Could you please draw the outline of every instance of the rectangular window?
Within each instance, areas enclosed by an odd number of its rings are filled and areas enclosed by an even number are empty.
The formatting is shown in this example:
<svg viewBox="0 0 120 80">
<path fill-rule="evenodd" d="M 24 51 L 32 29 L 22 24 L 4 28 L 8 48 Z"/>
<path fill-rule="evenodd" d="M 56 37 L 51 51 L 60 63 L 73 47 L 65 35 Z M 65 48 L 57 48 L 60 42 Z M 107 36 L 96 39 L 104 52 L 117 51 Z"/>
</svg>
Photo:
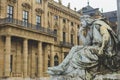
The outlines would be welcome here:
<svg viewBox="0 0 120 80">
<path fill-rule="evenodd" d="M 74 26 L 73 22 L 71 22 L 71 26 Z"/>
<path fill-rule="evenodd" d="M 13 19 L 13 6 L 8 5 L 7 8 L 7 17 L 9 21 L 12 21 Z"/>
<path fill-rule="evenodd" d="M 66 23 L 66 19 L 63 19 L 63 23 Z"/>
<path fill-rule="evenodd" d="M 39 29 L 41 25 L 41 16 L 36 16 L 36 28 Z"/>
<path fill-rule="evenodd" d="M 54 20 L 58 20 L 58 16 L 56 14 L 54 17 Z"/>
<path fill-rule="evenodd" d="M 71 34 L 71 43 L 73 46 L 73 34 Z"/>
<path fill-rule="evenodd" d="M 66 34 L 67 33 L 63 32 L 63 42 L 66 42 Z"/>
<path fill-rule="evenodd" d="M 42 0 L 36 0 L 37 3 L 42 3 Z"/>
<path fill-rule="evenodd" d="M 26 26 L 27 28 L 28 24 L 28 12 L 27 11 L 23 11 L 23 26 Z"/>
<path fill-rule="evenodd" d="M 57 30 L 55 29 L 54 29 L 54 34 L 58 35 L 57 34 Z M 57 41 L 57 37 L 56 38 L 55 36 L 54 41 Z"/>
</svg>

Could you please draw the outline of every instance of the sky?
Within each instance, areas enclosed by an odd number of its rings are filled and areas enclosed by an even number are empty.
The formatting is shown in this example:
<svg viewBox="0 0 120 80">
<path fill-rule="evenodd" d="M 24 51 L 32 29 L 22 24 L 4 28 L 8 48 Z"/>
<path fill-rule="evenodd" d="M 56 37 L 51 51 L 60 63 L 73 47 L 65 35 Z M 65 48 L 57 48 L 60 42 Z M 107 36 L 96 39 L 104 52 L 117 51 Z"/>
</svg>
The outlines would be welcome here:
<svg viewBox="0 0 120 80">
<path fill-rule="evenodd" d="M 67 6 L 70 1 L 70 8 L 72 9 L 77 8 L 75 9 L 79 10 L 83 7 L 87 6 L 87 2 L 89 1 L 89 5 L 94 8 L 99 8 L 99 9 L 101 12 L 103 7 L 103 12 L 107 12 L 117 10 L 117 0 L 61 0 L 63 5 Z M 53 0 L 57 2 L 59 1 L 57 0 Z"/>
</svg>

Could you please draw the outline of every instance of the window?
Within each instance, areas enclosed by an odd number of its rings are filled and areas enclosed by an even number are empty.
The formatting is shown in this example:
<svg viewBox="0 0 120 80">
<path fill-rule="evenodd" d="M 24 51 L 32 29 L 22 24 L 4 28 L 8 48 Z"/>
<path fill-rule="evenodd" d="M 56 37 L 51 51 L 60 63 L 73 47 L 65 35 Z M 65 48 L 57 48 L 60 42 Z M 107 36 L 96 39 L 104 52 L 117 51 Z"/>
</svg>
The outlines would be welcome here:
<svg viewBox="0 0 120 80">
<path fill-rule="evenodd" d="M 13 6 L 7 6 L 7 17 L 9 21 L 12 21 L 13 17 Z"/>
<path fill-rule="evenodd" d="M 63 23 L 66 23 L 66 19 L 63 19 Z"/>
<path fill-rule="evenodd" d="M 37 3 L 42 3 L 42 1 L 40 0 L 36 0 Z"/>
<path fill-rule="evenodd" d="M 54 66 L 57 66 L 59 64 L 58 57 L 56 54 L 54 57 Z"/>
<path fill-rule="evenodd" d="M 27 26 L 28 24 L 28 12 L 27 11 L 23 11 L 23 26 Z"/>
<path fill-rule="evenodd" d="M 39 29 L 41 25 L 41 16 L 36 16 L 36 28 Z"/>
<path fill-rule="evenodd" d="M 63 32 L 63 42 L 66 42 L 66 34 L 67 33 Z"/>
<path fill-rule="evenodd" d="M 13 66 L 13 55 L 10 55 L 10 72 L 12 72 Z"/>
<path fill-rule="evenodd" d="M 57 30 L 55 29 L 54 29 L 54 34 L 58 35 L 57 34 Z M 54 41 L 57 41 L 57 37 L 56 38 L 55 36 Z"/>
<path fill-rule="evenodd" d="M 56 14 L 54 17 L 54 20 L 58 20 L 58 16 Z"/>
<path fill-rule="evenodd" d="M 73 34 L 71 34 L 71 43 L 73 46 Z"/>
<path fill-rule="evenodd" d="M 78 24 L 77 26 L 78 30 L 80 27 Z"/>
<path fill-rule="evenodd" d="M 73 22 L 71 22 L 71 26 L 74 26 Z"/>
</svg>

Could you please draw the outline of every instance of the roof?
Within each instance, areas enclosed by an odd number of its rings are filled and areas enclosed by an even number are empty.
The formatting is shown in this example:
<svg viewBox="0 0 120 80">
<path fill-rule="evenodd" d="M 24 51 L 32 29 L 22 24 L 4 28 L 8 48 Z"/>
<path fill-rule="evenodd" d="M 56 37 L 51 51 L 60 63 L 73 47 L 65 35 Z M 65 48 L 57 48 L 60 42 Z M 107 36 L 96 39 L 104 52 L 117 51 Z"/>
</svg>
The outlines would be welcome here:
<svg viewBox="0 0 120 80">
<path fill-rule="evenodd" d="M 99 11 L 99 8 L 94 8 L 89 5 L 85 6 L 87 7 L 84 7 L 76 12 L 80 13 L 81 13 L 81 12 L 86 15 L 90 15 L 96 13 L 96 11 Z"/>
<path fill-rule="evenodd" d="M 103 13 L 103 16 L 107 18 L 108 20 L 112 22 L 116 22 L 117 20 L 117 11 L 109 11 L 111 12 L 107 12 Z"/>
</svg>

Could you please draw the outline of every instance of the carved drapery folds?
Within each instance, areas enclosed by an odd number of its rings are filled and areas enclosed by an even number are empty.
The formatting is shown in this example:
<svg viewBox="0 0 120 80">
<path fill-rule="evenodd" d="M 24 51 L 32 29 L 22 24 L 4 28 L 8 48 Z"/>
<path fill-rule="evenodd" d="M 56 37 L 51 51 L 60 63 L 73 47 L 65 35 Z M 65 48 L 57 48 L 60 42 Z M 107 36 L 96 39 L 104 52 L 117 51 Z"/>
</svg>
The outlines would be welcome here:
<svg viewBox="0 0 120 80">
<path fill-rule="evenodd" d="M 18 1 L 16 0 L 8 0 L 8 2 L 12 3 L 16 3 Z"/>
<path fill-rule="evenodd" d="M 40 8 L 36 8 L 35 10 L 37 14 L 42 14 L 44 11 Z"/>
<path fill-rule="evenodd" d="M 28 9 L 28 11 L 31 7 L 29 3 L 22 3 L 22 7 L 25 9 Z"/>
</svg>

